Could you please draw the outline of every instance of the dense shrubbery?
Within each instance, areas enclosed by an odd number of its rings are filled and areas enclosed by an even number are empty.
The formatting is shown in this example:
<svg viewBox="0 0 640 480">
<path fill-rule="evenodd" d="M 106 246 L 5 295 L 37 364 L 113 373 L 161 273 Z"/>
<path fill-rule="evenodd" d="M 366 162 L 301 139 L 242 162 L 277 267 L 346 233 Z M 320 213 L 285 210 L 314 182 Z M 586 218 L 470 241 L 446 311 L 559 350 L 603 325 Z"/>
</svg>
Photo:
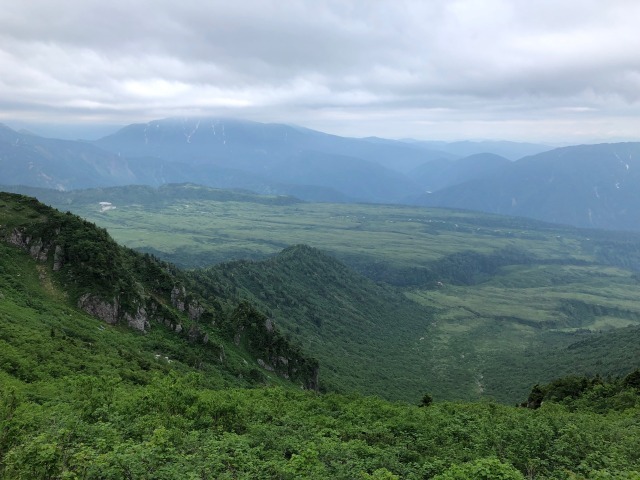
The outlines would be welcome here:
<svg viewBox="0 0 640 480">
<path fill-rule="evenodd" d="M 531 408 L 538 408 L 545 402 L 549 401 L 564 404 L 570 411 L 591 411 L 599 413 L 604 413 L 615 410 L 620 411 L 640 407 L 640 368 L 625 376 L 605 379 L 599 376 L 590 377 L 580 376 L 570 376 L 559 378 L 546 385 L 534 385 L 527 401 L 522 405 Z"/>
<path fill-rule="evenodd" d="M 0 428 L 0 468 L 4 478 L 137 478 L 141 479 L 216 478 L 430 478 L 447 479 L 480 478 L 493 479 L 550 478 L 635 478 L 631 472 L 640 470 L 637 447 L 640 436 L 637 408 L 623 413 L 598 414 L 582 411 L 570 412 L 560 405 L 549 404 L 536 411 L 492 404 L 435 403 L 428 408 L 389 403 L 373 398 L 331 394 L 321 395 L 279 388 L 212 390 L 201 387 L 198 375 L 172 375 L 165 377 L 156 376 L 147 386 L 133 386 L 98 377 L 76 377 L 67 388 L 52 395 L 47 382 L 19 389 L 3 389 L 0 404 L 3 419 Z M 38 391 L 39 402 L 31 399 Z"/>
</svg>

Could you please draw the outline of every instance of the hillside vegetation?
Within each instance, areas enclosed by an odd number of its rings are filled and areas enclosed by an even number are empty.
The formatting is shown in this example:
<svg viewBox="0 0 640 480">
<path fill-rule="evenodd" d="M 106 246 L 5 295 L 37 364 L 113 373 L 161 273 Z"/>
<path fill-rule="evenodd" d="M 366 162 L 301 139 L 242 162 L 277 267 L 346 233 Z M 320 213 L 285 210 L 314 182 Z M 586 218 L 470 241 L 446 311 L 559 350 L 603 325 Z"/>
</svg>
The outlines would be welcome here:
<svg viewBox="0 0 640 480">
<path fill-rule="evenodd" d="M 288 343 L 277 330 L 267 327 L 265 315 L 249 305 L 237 304 L 228 313 L 221 310 L 220 302 L 225 300 L 209 296 L 206 300 L 186 290 L 181 273 L 171 266 L 146 255 L 139 254 L 116 244 L 105 231 L 69 213 L 62 214 L 27 197 L 0 193 L 0 236 L 2 240 L 3 268 L 2 295 L 13 302 L 4 313 L 10 324 L 17 322 L 16 328 L 34 329 L 35 325 L 26 325 L 12 318 L 13 307 L 19 309 L 15 316 L 22 317 L 21 308 L 27 308 L 27 315 L 39 322 L 38 310 L 43 310 L 41 336 L 56 338 L 59 311 L 82 311 L 117 329 L 121 325 L 146 334 L 155 357 L 178 359 L 192 367 L 219 370 L 215 375 L 231 375 L 241 378 L 248 377 L 259 383 L 280 376 L 295 380 L 308 387 L 315 388 L 317 363 L 307 358 L 296 347 Z M 84 344 L 93 345 L 94 335 L 80 335 Z M 24 287 L 24 278 L 29 278 L 36 296 Z M 175 343 L 159 340 L 168 334 L 177 338 Z M 16 353 L 14 346 L 8 345 L 4 355 Z M 50 309 L 52 303 L 56 313 L 52 316 L 44 314 Z M 177 347 L 181 343 L 189 343 L 191 348 Z M 68 336 L 64 329 L 60 332 L 64 339 Z M 269 369 L 260 368 L 260 362 Z M 33 262 L 27 262 L 27 254 Z"/>
<path fill-rule="evenodd" d="M 105 232 L 72 215 L 54 211 L 26 197 L 3 194 L 0 198 L 0 395 L 0 479 L 110 479 L 257 478 L 416 479 L 503 478 L 507 479 L 634 478 L 639 477 L 640 399 L 636 370 L 612 379 L 572 377 L 528 388 L 531 393 L 518 398 L 532 408 L 519 408 L 487 402 L 474 404 L 433 402 L 428 394 L 412 405 L 352 394 L 321 393 L 300 389 L 300 379 L 276 374 L 256 361 L 276 346 L 288 349 L 291 361 L 296 350 L 279 337 L 270 316 L 248 302 L 235 303 L 241 295 L 240 287 L 228 281 L 200 286 L 206 297 L 189 291 L 193 278 L 155 259 L 118 247 Z M 380 304 L 396 299 L 398 308 L 409 308 L 391 287 L 374 286 L 320 252 L 307 247 L 294 247 L 262 265 L 268 267 L 264 279 L 254 275 L 255 287 L 263 287 L 265 305 L 271 294 L 293 315 L 298 311 L 290 305 L 300 293 L 278 284 L 278 274 L 288 273 L 300 281 L 318 267 L 328 269 L 323 274 L 343 277 L 356 285 L 335 302 L 347 309 L 346 299 L 367 284 L 373 291 L 358 294 L 378 296 Z M 210 338 L 206 342 L 151 317 L 143 329 L 126 319 L 129 307 L 153 300 L 183 326 L 196 323 Z M 100 296 L 120 294 L 122 309 L 113 323 L 88 314 L 77 301 L 87 292 Z M 228 264 L 215 274 L 251 273 L 250 263 Z M 172 283 L 186 288 L 176 306 L 162 292 Z M 211 315 L 206 322 L 189 318 L 185 305 L 198 305 Z M 59 252 L 56 264 L 55 245 L 72 252 L 71 245 L 79 245 L 78 258 Z M 93 254 L 102 251 L 111 254 L 104 260 Z M 197 272 L 205 282 L 212 271 Z M 271 281 L 272 290 L 266 290 L 262 279 Z M 136 294 L 123 290 L 133 283 Z M 90 245 L 92 255 L 81 256 Z"/>
<path fill-rule="evenodd" d="M 431 310 L 407 299 L 399 291 L 374 283 L 318 250 L 305 246 L 295 246 L 286 249 L 276 256 L 261 262 L 241 261 L 226 263 L 207 269 L 190 272 L 194 289 L 202 294 L 209 292 L 249 300 L 265 309 L 294 342 L 319 360 L 321 384 L 327 390 L 348 392 L 353 391 L 416 402 L 427 388 L 434 388 L 425 372 L 429 371 L 428 357 L 418 354 L 416 333 L 425 329 L 433 320 Z"/>
<path fill-rule="evenodd" d="M 236 258 L 264 259 L 290 246 L 303 243 L 315 247 L 359 273 L 337 268 L 327 256 L 313 255 L 317 276 L 308 274 L 306 255 L 291 255 L 263 263 L 244 262 L 211 268 L 211 277 L 235 295 L 257 302 L 289 336 L 320 358 L 324 381 L 335 387 L 371 392 L 390 398 L 415 399 L 428 390 L 437 398 L 462 399 L 494 398 L 509 403 L 520 401 L 532 384 L 549 381 L 559 374 L 621 374 L 637 367 L 640 354 L 637 338 L 640 315 L 637 289 L 640 266 L 640 242 L 636 234 L 581 230 L 528 220 L 459 211 L 393 206 L 307 204 L 285 198 L 233 194 L 190 185 L 164 187 L 156 191 L 134 187 L 65 193 L 38 192 L 107 228 L 120 242 L 185 266 L 210 265 Z M 377 378 L 368 370 L 345 368 L 352 360 L 362 366 L 374 363 L 382 376 Z M 372 319 L 371 337 L 355 333 L 365 318 Z M 340 304 L 319 292 L 349 291 Z M 110 201 L 117 208 L 101 212 L 100 201 Z M 418 305 L 396 301 L 398 290 Z M 348 372 L 350 381 L 339 381 L 336 372 Z M 590 342 L 604 346 L 594 350 Z"/>
</svg>

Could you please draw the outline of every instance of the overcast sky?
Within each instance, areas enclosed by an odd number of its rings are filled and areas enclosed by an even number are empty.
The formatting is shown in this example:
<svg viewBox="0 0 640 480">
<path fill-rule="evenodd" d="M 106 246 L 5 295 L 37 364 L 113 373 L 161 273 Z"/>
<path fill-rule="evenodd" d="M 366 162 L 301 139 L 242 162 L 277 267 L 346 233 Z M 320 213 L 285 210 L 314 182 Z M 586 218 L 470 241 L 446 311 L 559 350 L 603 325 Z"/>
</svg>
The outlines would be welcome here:
<svg viewBox="0 0 640 480">
<path fill-rule="evenodd" d="M 554 143 L 640 140 L 640 0 L 334 0 L 27 0 L 0 0 L 0 122 L 13 126 L 48 123 L 98 125 L 137 123 L 172 116 L 226 116 L 269 122 L 292 123 L 341 135 L 452 140 L 474 138 L 525 140 Z"/>
</svg>

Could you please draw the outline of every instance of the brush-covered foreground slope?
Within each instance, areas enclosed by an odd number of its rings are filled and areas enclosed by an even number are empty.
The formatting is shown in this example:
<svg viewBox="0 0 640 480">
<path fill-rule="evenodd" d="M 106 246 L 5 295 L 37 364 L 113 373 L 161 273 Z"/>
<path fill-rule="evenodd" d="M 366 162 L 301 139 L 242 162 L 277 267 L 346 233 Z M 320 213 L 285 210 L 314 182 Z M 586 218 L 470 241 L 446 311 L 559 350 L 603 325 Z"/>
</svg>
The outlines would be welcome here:
<svg viewBox="0 0 640 480">
<path fill-rule="evenodd" d="M 558 374 L 620 374 L 638 367 L 640 343 L 632 341 L 640 321 L 637 273 L 640 268 L 640 242 L 636 234 L 587 231 L 527 220 L 467 212 L 394 206 L 279 203 L 278 197 L 225 196 L 205 188 L 189 185 L 171 187 L 162 201 L 159 194 L 147 202 L 147 189 L 135 199 L 136 187 L 127 187 L 127 199 L 119 200 L 121 188 L 69 193 L 64 205 L 103 226 L 125 244 L 186 265 L 208 265 L 235 258 L 263 258 L 301 242 L 323 250 L 370 279 L 400 288 L 406 296 L 433 311 L 428 322 L 419 322 L 411 340 L 401 349 L 382 350 L 382 356 L 409 365 L 393 375 L 401 378 L 408 367 L 427 364 L 420 379 L 405 378 L 415 389 L 420 384 L 437 398 L 472 399 L 489 397 L 512 403 L 524 397 L 531 384 L 549 381 Z M 367 345 L 356 336 L 344 339 L 329 338 L 327 342 L 348 342 L 359 357 Z M 369 311 L 368 303 L 353 296 L 351 311 Z M 408 395 L 409 390 L 380 389 L 379 395 Z M 313 296 L 305 293 L 295 300 L 313 310 L 316 306 L 305 303 Z M 110 201 L 115 209 L 103 211 L 98 201 Z M 402 343 L 393 339 L 393 329 L 389 329 L 388 345 Z M 276 322 L 286 329 L 289 321 L 276 316 Z M 614 335 L 617 328 L 630 327 L 627 334 Z M 381 351 L 370 347 L 371 358 L 380 357 Z M 322 369 L 344 368 L 323 362 Z M 308 330 L 308 339 L 317 338 L 318 331 Z M 602 346 L 592 350 L 589 341 Z M 309 278 L 309 292 L 316 288 Z M 271 304 L 272 314 L 280 307 Z M 294 327 L 286 331 L 296 336 Z"/>
</svg>

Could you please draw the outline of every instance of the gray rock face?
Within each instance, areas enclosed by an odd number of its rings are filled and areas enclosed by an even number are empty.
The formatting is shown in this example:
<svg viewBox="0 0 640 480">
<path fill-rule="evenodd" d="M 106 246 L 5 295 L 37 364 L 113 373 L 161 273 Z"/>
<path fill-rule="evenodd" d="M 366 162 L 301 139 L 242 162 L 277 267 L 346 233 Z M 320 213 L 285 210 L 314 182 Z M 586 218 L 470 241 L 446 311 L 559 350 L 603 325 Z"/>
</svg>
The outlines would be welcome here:
<svg viewBox="0 0 640 480">
<path fill-rule="evenodd" d="M 61 245 L 56 245 L 54 253 L 54 257 L 53 270 L 55 271 L 59 271 L 62 267 L 64 263 L 64 250 Z"/>
<path fill-rule="evenodd" d="M 258 362 L 259 366 L 268 371 L 274 372 L 274 368 L 261 359 L 257 359 L 257 364 Z"/>
<path fill-rule="evenodd" d="M 138 307 L 136 312 L 133 316 L 129 313 L 125 313 L 124 317 L 129 327 L 140 331 L 144 332 L 150 328 L 148 316 L 144 308 Z"/>
<path fill-rule="evenodd" d="M 14 229 L 8 239 L 8 242 L 13 245 L 17 246 L 21 248 L 26 248 L 30 242 L 30 237 L 25 237 L 23 232 L 17 229 Z"/>
<path fill-rule="evenodd" d="M 101 299 L 94 295 L 88 293 L 81 296 L 78 301 L 78 307 L 87 313 L 98 318 L 99 318 L 109 324 L 116 324 L 118 320 L 119 305 L 116 298 L 113 299 L 113 303 L 109 303 Z"/>
<path fill-rule="evenodd" d="M 40 239 L 38 239 L 31 244 L 29 250 L 30 255 L 35 259 L 42 262 L 47 261 L 49 248 L 45 247 Z"/>
<path fill-rule="evenodd" d="M 8 243 L 26 250 L 34 259 L 43 262 L 47 260 L 50 247 L 50 245 L 44 245 L 41 239 L 34 239 L 18 229 L 14 229 L 11 234 L 7 239 Z"/>
<path fill-rule="evenodd" d="M 267 332 L 271 333 L 274 331 L 275 327 L 274 321 L 272 319 L 268 318 L 265 321 L 265 327 Z"/>
<path fill-rule="evenodd" d="M 204 313 L 205 309 L 196 302 L 192 303 L 189 303 L 188 308 L 188 315 L 190 319 L 195 321 L 200 319 L 201 315 Z"/>
<path fill-rule="evenodd" d="M 181 312 L 185 311 L 185 302 L 186 292 L 184 287 L 180 288 L 176 286 L 171 290 L 171 304 Z"/>
</svg>

